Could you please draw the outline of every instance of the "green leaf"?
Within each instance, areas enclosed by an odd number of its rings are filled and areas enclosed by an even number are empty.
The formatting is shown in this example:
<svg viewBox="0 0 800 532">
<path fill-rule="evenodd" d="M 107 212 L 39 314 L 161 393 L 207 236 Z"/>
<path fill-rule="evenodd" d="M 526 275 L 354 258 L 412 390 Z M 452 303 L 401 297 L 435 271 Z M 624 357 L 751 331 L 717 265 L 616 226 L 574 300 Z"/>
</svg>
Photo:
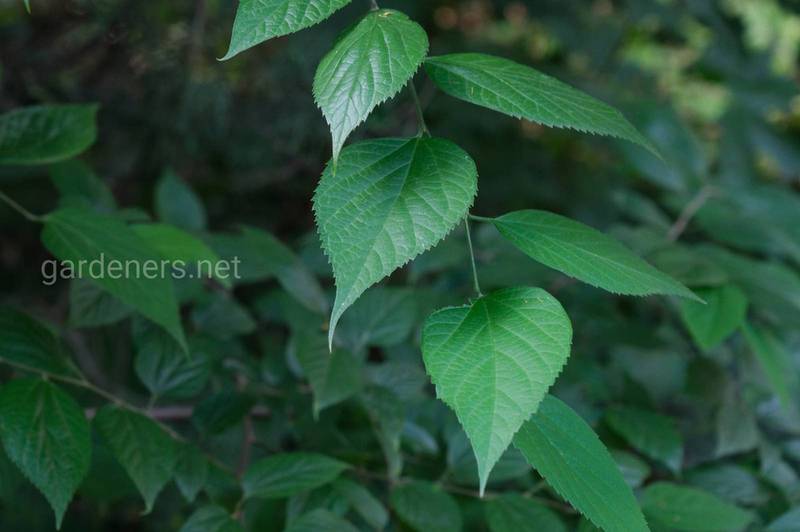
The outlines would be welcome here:
<svg viewBox="0 0 800 532">
<path fill-rule="evenodd" d="M 114 455 L 133 481 L 145 501 L 145 513 L 149 513 L 159 492 L 172 477 L 177 461 L 177 442 L 152 420 L 142 415 L 121 407 L 108 405 L 98 412 L 93 423 L 107 442 Z"/>
<path fill-rule="evenodd" d="M 130 316 L 133 311 L 130 307 L 90 280 L 77 278 L 70 281 L 69 296 L 70 307 L 69 324 L 73 327 L 79 328 L 88 327 L 97 327 L 115 323 Z"/>
<path fill-rule="evenodd" d="M 383 504 L 363 486 L 347 479 L 339 479 L 334 482 L 333 486 L 334 490 L 344 496 L 348 501 L 356 513 L 358 513 L 364 521 L 376 530 L 383 530 L 389 522 L 389 516 Z"/>
<path fill-rule="evenodd" d="M 681 318 L 698 346 L 702 349 L 707 351 L 719 345 L 739 328 L 743 322 L 747 312 L 748 300 L 744 293 L 734 285 L 723 285 L 725 286 L 697 290 L 697 295 L 704 300 L 706 304 L 686 300 L 681 302 Z"/>
<path fill-rule="evenodd" d="M 435 485 L 426 482 L 415 481 L 400 485 L 391 491 L 390 501 L 393 508 L 402 521 L 416 532 L 460 532 L 462 528 L 462 518 L 458 505 L 452 497 Z"/>
<path fill-rule="evenodd" d="M 79 154 L 93 144 L 96 138 L 96 126 L 95 122 L 98 106 L 93 104 L 87 105 L 47 105 L 27 107 L 13 110 L 0 116 L 0 165 L 41 165 L 68 159 Z"/>
<path fill-rule="evenodd" d="M 766 532 L 795 532 L 800 529 L 800 506 L 795 506 L 795 507 L 786 512 L 771 522 L 769 524 L 766 528 Z"/>
<path fill-rule="evenodd" d="M 155 194 L 155 208 L 158 218 L 162 221 L 189 231 L 199 231 L 205 229 L 207 222 L 207 215 L 201 200 L 191 188 L 173 172 L 167 168 L 163 173 L 156 187 Z"/>
<path fill-rule="evenodd" d="M 200 239 L 176 227 L 166 224 L 153 223 L 133 225 L 132 230 L 164 259 L 171 261 L 172 266 L 178 270 L 169 269 L 178 278 L 205 278 L 212 277 L 220 282 L 224 287 L 231 287 L 235 272 L 229 262 L 222 262 L 219 256 Z"/>
<path fill-rule="evenodd" d="M 521 426 L 536 410 L 549 388 L 553 384 L 569 356 L 572 332 L 569 318 L 557 300 L 543 290 L 536 288 L 507 288 L 476 299 L 471 305 L 442 309 L 432 314 L 425 322 L 422 343 L 423 358 L 427 371 L 436 387 L 437 396 L 453 409 L 471 442 L 478 464 L 481 493 L 494 465 L 506 449 Z"/>
<path fill-rule="evenodd" d="M 184 498 L 189 502 L 193 502 L 206 483 L 209 473 L 209 464 L 207 459 L 199 449 L 193 445 L 189 444 L 184 444 L 179 454 L 175 468 L 175 482 Z"/>
<path fill-rule="evenodd" d="M 242 480 L 242 486 L 246 497 L 270 498 L 285 498 L 322 486 L 334 480 L 349 466 L 345 463 L 318 454 L 297 452 L 274 455 L 259 461 L 249 467 Z"/>
<path fill-rule="evenodd" d="M 195 511 L 180 529 L 180 532 L 241 532 L 245 529 L 223 508 L 215 505 L 201 507 Z"/>
<path fill-rule="evenodd" d="M 318 508 L 296 519 L 286 528 L 284 532 L 359 532 L 352 524 L 326 509 Z"/>
<path fill-rule="evenodd" d="M 178 306 L 174 293 L 171 279 L 160 275 L 160 258 L 138 235 L 122 222 L 115 218 L 76 208 L 64 208 L 47 215 L 41 238 L 48 250 L 64 263 L 70 263 L 74 275 L 91 279 L 114 296 L 137 310 L 149 319 L 165 328 L 185 350 L 186 344 L 178 313 Z M 152 269 L 148 270 L 148 266 L 155 266 L 155 276 Z M 118 268 L 112 266 L 112 261 Z"/>
<path fill-rule="evenodd" d="M 422 62 L 428 50 L 428 40 L 425 31 L 402 12 L 386 9 L 369 12 L 354 26 L 338 38 L 333 48 L 321 61 L 316 72 L 313 85 L 314 97 L 331 129 L 333 145 L 333 159 L 335 163 L 347 137 L 358 125 L 366 119 L 374 108 L 400 91 L 412 77 Z"/>
<path fill-rule="evenodd" d="M 474 53 L 460 53 L 426 58 L 425 67 L 428 74 L 439 88 L 449 95 L 517 118 L 522 118 L 548 126 L 575 129 L 579 131 L 622 138 L 638 144 L 657 155 L 657 150 L 618 110 L 588 95 L 534 69 L 503 58 Z"/>
<path fill-rule="evenodd" d="M 176 342 L 169 336 L 159 330 L 152 330 L 138 344 L 135 357 L 134 368 L 137 375 L 153 396 L 162 398 L 183 399 L 194 397 L 202 391 L 209 379 L 211 372 L 211 364 L 204 352 L 190 348 L 189 356 L 182 352 Z"/>
<path fill-rule="evenodd" d="M 748 344 L 760 363 L 768 382 L 786 410 L 791 412 L 796 410 L 794 396 L 797 390 L 796 370 L 792 367 L 792 363 L 786 349 L 772 333 L 761 327 L 744 322 L 743 331 Z"/>
<path fill-rule="evenodd" d="M 612 450 L 611 454 L 616 464 L 627 484 L 632 488 L 639 488 L 651 473 L 651 469 L 647 463 L 635 455 L 626 451 Z"/>
<path fill-rule="evenodd" d="M 202 434 L 218 434 L 237 424 L 246 416 L 253 406 L 253 398 L 248 395 L 232 390 L 226 390 L 208 396 L 195 407 L 192 418 L 193 423 Z"/>
<path fill-rule="evenodd" d="M 0 360 L 12 364 L 61 376 L 77 377 L 78 375 L 72 363 L 65 355 L 61 343 L 52 330 L 37 320 L 23 313 L 8 307 L 0 307 Z"/>
<path fill-rule="evenodd" d="M 620 406 L 609 408 L 606 413 L 606 420 L 609 426 L 632 446 L 651 459 L 664 463 L 675 473 L 680 472 L 683 456 L 683 447 L 682 438 L 671 418 L 649 411 L 635 407 Z"/>
<path fill-rule="evenodd" d="M 401 344 L 411 333 L 417 322 L 417 306 L 414 291 L 408 289 L 378 286 L 367 292 L 359 299 L 354 304 L 343 317 L 338 327 L 338 341 L 356 354 L 368 346 L 392 347 Z"/>
<path fill-rule="evenodd" d="M 52 383 L 37 379 L 16 379 L 0 387 L 0 434 L 7 456 L 44 495 L 55 512 L 56 528 L 60 528 L 63 516 L 75 492 L 88 472 L 91 461 L 91 442 L 89 425 L 81 408 L 72 398 Z"/>
<path fill-rule="evenodd" d="M 229 50 L 221 60 L 230 59 L 241 52 L 272 38 L 287 35 L 312 26 L 328 18 L 335 12 L 347 5 L 352 0 L 241 0 L 236 13 Z"/>
<path fill-rule="evenodd" d="M 548 212 L 535 210 L 524 210 L 510 213 L 491 220 L 502 235 L 528 256 L 552 268 L 591 285 L 616 293 L 630 295 L 668 294 L 699 300 L 691 291 L 672 278 L 657 270 L 614 239 L 590 227 L 565 217 Z"/>
<path fill-rule="evenodd" d="M 644 492 L 641 501 L 643 510 L 651 522 L 675 531 L 732 532 L 743 530 L 753 519 L 753 514 L 723 501 L 709 493 L 702 490 L 665 482 L 658 482 L 647 487 Z"/>
<path fill-rule="evenodd" d="M 295 354 L 312 389 L 314 398 L 313 403 L 313 412 L 316 419 L 321 410 L 338 403 L 358 393 L 362 387 L 361 364 L 351 353 L 343 350 L 335 350 L 329 353 L 324 335 L 306 331 L 293 337 L 294 342 Z"/>
<path fill-rule="evenodd" d="M 30 4 L 30 0 L 23 0 L 24 5 L 25 5 L 26 10 L 30 15 L 31 11 Z"/>
<path fill-rule="evenodd" d="M 515 445 L 532 465 L 556 491 L 595 524 L 607 531 L 631 532 L 648 530 L 647 526 L 631 489 L 626 483 L 611 455 L 588 424 L 566 404 L 552 396 L 547 396 L 542 402 L 538 410 L 522 427 L 514 440 Z"/>
<path fill-rule="evenodd" d="M 110 190 L 94 173 L 86 164 L 77 159 L 70 159 L 54 165 L 50 167 L 50 178 L 60 193 L 62 202 L 75 200 L 84 202 L 102 212 L 112 212 L 116 207 L 115 200 Z"/>
<path fill-rule="evenodd" d="M 443 239 L 466 214 L 477 191 L 477 171 L 474 163 L 464 151 L 448 141 L 434 138 L 416 137 L 408 139 L 382 139 L 363 142 L 349 147 L 342 153 L 335 175 L 331 164 L 326 168 L 314 197 L 314 209 L 322 245 L 332 264 L 337 290 L 329 328 L 329 345 L 331 345 L 336 325 L 343 312 L 369 287 Z"/>
<path fill-rule="evenodd" d="M 519 494 L 509 493 L 489 500 L 485 507 L 486 518 L 491 532 L 534 532 L 538 531 L 557 532 L 568 532 L 566 527 L 556 513 L 541 504 Z"/>
<path fill-rule="evenodd" d="M 192 321 L 197 331 L 222 339 L 226 339 L 236 336 L 249 334 L 256 330 L 257 324 L 251 313 L 230 294 L 217 292 L 202 298 L 191 312 Z"/>
</svg>

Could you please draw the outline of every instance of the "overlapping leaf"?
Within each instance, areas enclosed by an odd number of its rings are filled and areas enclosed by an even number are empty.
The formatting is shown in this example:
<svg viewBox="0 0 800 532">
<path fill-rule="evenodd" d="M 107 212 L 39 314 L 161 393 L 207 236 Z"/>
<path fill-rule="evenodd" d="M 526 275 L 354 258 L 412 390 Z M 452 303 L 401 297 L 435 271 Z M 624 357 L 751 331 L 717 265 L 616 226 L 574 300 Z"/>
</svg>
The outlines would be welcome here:
<svg viewBox="0 0 800 532">
<path fill-rule="evenodd" d="M 634 495 L 608 451 L 588 424 L 566 404 L 552 396 L 546 396 L 538 410 L 522 427 L 514 440 L 515 445 L 532 465 L 557 492 L 594 523 L 605 531 L 631 532 L 648 530 L 644 518 Z"/>
<path fill-rule="evenodd" d="M 503 58 L 477 53 L 460 53 L 428 58 L 425 62 L 426 71 L 440 89 L 454 97 L 516 117 L 555 127 L 570 128 L 585 132 L 613 136 L 634 142 L 657 154 L 655 147 L 630 124 L 618 110 L 564 83 L 531 68 Z"/>
<path fill-rule="evenodd" d="M 681 303 L 681 317 L 696 343 L 704 350 L 712 349 L 721 343 L 740 327 L 746 316 L 748 301 L 744 293 L 734 285 L 723 285 L 725 286 L 697 290 L 698 294 L 707 304 L 686 300 Z"/>
<path fill-rule="evenodd" d="M 89 470 L 91 455 L 90 429 L 82 410 L 72 398 L 56 386 L 46 381 L 35 379 L 16 379 L 0 388 L 0 434 L 7 455 L 45 496 L 55 512 L 56 528 L 60 527 L 63 516 L 72 497 Z"/>
<path fill-rule="evenodd" d="M 241 480 L 245 497 L 272 498 L 285 498 L 324 485 L 332 481 L 349 466 L 344 463 L 319 454 L 305 453 L 297 453 L 279 454 L 265 458 L 251 465 Z"/>
<path fill-rule="evenodd" d="M 155 275 L 144 275 L 145 263 L 161 264 L 159 255 L 134 232 L 117 218 L 98 214 L 88 210 L 73 208 L 64 208 L 47 215 L 41 238 L 45 246 L 58 258 L 71 266 L 72 275 L 76 275 L 80 264 L 84 264 L 82 274 L 125 303 L 136 309 L 149 319 L 165 328 L 185 350 L 186 346 L 171 279 L 162 276 L 157 271 Z M 89 266 L 93 261 L 98 266 L 93 271 Z M 118 269 L 111 270 L 112 261 L 118 265 Z"/>
<path fill-rule="evenodd" d="M 635 407 L 620 406 L 610 408 L 606 414 L 606 420 L 611 428 L 646 456 L 663 463 L 676 473 L 680 471 L 683 458 L 683 443 L 681 434 L 677 429 L 672 419 L 657 413 Z"/>
<path fill-rule="evenodd" d="M 343 150 L 335 175 L 331 164 L 326 168 L 314 197 L 314 208 L 322 245 L 332 263 L 337 291 L 330 322 L 329 345 L 332 341 L 336 325 L 342 314 L 366 289 L 438 242 L 463 218 L 472 202 L 477 189 L 477 171 L 474 163 L 465 152 L 450 142 L 435 138 L 417 137 L 409 139 L 382 139 L 363 142 Z"/>
<path fill-rule="evenodd" d="M 370 12 L 357 24 L 339 38 L 333 48 L 321 61 L 314 78 L 313 91 L 315 99 L 330 126 L 333 145 L 333 160 L 336 161 L 347 137 L 359 124 L 365 120 L 376 106 L 398 93 L 412 77 L 422 62 L 428 50 L 428 39 L 424 30 L 404 14 L 393 10 L 383 9 Z"/>
<path fill-rule="evenodd" d="M 119 407 L 110 405 L 100 409 L 93 422 L 108 444 L 114 455 L 133 481 L 144 499 L 146 513 L 151 510 L 158 494 L 164 486 L 172 477 L 177 461 L 177 442 L 152 420 L 138 413 Z"/>
<path fill-rule="evenodd" d="M 423 334 L 423 360 L 440 398 L 454 410 L 470 440 L 477 459 L 482 492 L 492 468 L 511 442 L 514 435 L 535 410 L 559 374 L 569 355 L 572 332 L 569 319 L 558 301 L 545 291 L 534 288 L 509 288 L 481 297 L 468 306 L 443 309 L 432 314 L 425 323 Z"/>
<path fill-rule="evenodd" d="M 458 505 L 452 497 L 438 487 L 426 482 L 416 481 L 407 484 L 403 484 L 397 487 L 392 491 L 390 499 L 393 508 L 403 522 L 416 532 L 459 532 L 462 528 L 462 518 Z"/>
<path fill-rule="evenodd" d="M 37 320 L 23 313 L 8 307 L 0 307 L 0 360 L 16 365 L 57 375 L 73 377 L 77 377 L 77 372 L 73 365 L 65 355 L 60 341 L 53 331 Z"/>
<path fill-rule="evenodd" d="M 77 155 L 93 144 L 96 138 L 96 128 L 95 119 L 98 107 L 93 105 L 48 105 L 19 108 L 0 116 L 0 165 L 36 165 L 57 162 Z"/>
<path fill-rule="evenodd" d="M 726 502 L 707 492 L 702 490 L 666 482 L 658 482 L 647 487 L 643 494 L 642 501 L 643 510 L 654 526 L 666 527 L 671 531 L 733 532 L 744 530 L 754 518 L 753 514 Z"/>
<path fill-rule="evenodd" d="M 590 227 L 565 217 L 544 211 L 525 210 L 512 212 L 491 220 L 502 235 L 530 257 L 548 266 L 587 283 L 615 293 L 631 295 L 669 294 L 694 299 L 699 298 L 677 281 L 656 269 L 612 238 Z"/>
<path fill-rule="evenodd" d="M 221 60 L 227 60 L 241 52 L 269 39 L 293 33 L 321 22 L 349 3 L 352 0 L 240 0 L 234 23 L 232 36 L 228 52 Z"/>
</svg>

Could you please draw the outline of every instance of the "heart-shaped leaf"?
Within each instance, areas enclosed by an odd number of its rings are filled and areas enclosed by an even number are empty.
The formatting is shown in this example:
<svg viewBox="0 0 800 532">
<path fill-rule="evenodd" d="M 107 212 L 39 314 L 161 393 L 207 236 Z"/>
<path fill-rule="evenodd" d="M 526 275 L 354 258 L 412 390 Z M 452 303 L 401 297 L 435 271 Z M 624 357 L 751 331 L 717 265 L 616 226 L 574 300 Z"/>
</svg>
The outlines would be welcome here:
<svg viewBox="0 0 800 532">
<path fill-rule="evenodd" d="M 398 11 L 384 9 L 370 12 L 357 24 L 338 39 L 334 47 L 322 60 L 316 72 L 313 87 L 313 94 L 331 129 L 333 145 L 333 158 L 335 162 L 347 137 L 359 124 L 365 120 L 376 106 L 398 93 L 412 77 L 422 62 L 428 50 L 428 41 L 426 33 L 420 26 Z"/>
<path fill-rule="evenodd" d="M 335 175 L 331 164 L 326 168 L 314 197 L 314 209 L 322 245 L 332 264 L 337 290 L 329 328 L 329 345 L 332 341 L 336 325 L 343 312 L 368 288 L 444 238 L 466 214 L 477 190 L 477 171 L 474 163 L 466 153 L 451 142 L 436 138 L 417 137 L 408 139 L 378 139 L 355 144 L 343 151 Z"/>
<path fill-rule="evenodd" d="M 352 0 L 240 0 L 235 19 L 229 50 L 221 60 L 227 60 L 241 52 L 272 38 L 287 35 L 314 25 L 324 20 L 349 3 Z"/>
<path fill-rule="evenodd" d="M 521 426 L 536 410 L 549 388 L 553 384 L 569 356 L 572 333 L 569 318 L 557 300 L 545 291 L 537 288 L 508 288 L 479 298 L 470 305 L 439 310 L 427 319 L 423 332 L 423 360 L 440 398 L 453 409 L 469 438 L 477 459 L 481 493 L 494 465 L 506 449 Z"/>
</svg>

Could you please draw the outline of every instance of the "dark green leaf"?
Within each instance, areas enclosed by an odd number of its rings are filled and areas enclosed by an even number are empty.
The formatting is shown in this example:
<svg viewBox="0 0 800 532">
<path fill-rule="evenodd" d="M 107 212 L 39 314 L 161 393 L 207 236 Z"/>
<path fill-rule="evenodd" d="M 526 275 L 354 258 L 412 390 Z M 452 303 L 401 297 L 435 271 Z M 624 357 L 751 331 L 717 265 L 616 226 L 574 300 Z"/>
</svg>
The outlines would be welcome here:
<svg viewBox="0 0 800 532">
<path fill-rule="evenodd" d="M 245 529 L 223 508 L 219 506 L 204 506 L 195 511 L 181 528 L 179 532 L 241 532 Z"/>
<path fill-rule="evenodd" d="M 73 273 L 76 277 L 90 278 L 108 292 L 166 329 L 185 350 L 186 345 L 171 280 L 160 275 L 160 257 L 128 227 L 116 218 L 97 214 L 87 210 L 64 208 L 47 215 L 42 236 L 43 244 L 61 261 L 71 265 Z"/>
<path fill-rule="evenodd" d="M 274 455 L 259 461 L 250 466 L 242 479 L 242 484 L 246 497 L 271 498 L 284 498 L 325 485 L 337 478 L 349 466 L 344 463 L 319 454 L 297 452 Z"/>
<path fill-rule="evenodd" d="M 171 170 L 165 170 L 157 185 L 155 195 L 155 207 L 158 218 L 162 221 L 189 231 L 199 231 L 205 229 L 207 216 L 203 204 L 194 191 Z"/>
<path fill-rule="evenodd" d="M 613 430 L 628 441 L 628 443 L 648 457 L 661 462 L 668 466 L 673 472 L 680 472 L 683 456 L 683 445 L 681 436 L 674 424 L 672 419 L 650 411 L 635 407 L 611 407 L 606 414 L 606 421 Z"/>
<path fill-rule="evenodd" d="M 330 511 L 321 508 L 312 511 L 295 520 L 286 528 L 284 532 L 358 532 L 358 529 L 348 522 Z"/>
<path fill-rule="evenodd" d="M 435 485 L 426 482 L 415 481 L 400 485 L 392 490 L 390 499 L 392 507 L 404 523 L 417 532 L 460 532 L 462 528 L 462 518 L 458 505 L 452 497 Z"/>
<path fill-rule="evenodd" d="M 175 481 L 181 493 L 188 502 L 193 502 L 206 483 L 209 472 L 209 467 L 208 460 L 198 448 L 191 444 L 187 444 L 180 450 L 175 469 Z"/>
<path fill-rule="evenodd" d="M 149 513 L 159 492 L 172 477 L 177 460 L 177 442 L 152 420 L 142 415 L 120 407 L 108 405 L 97 413 L 93 423 L 107 442 L 113 453 L 135 484 L 145 500 L 145 513 Z"/>
<path fill-rule="evenodd" d="M 362 387 L 361 364 L 350 352 L 342 350 L 336 350 L 329 352 L 324 335 L 311 332 L 305 332 L 294 336 L 295 355 L 309 381 L 314 396 L 313 409 L 315 417 L 325 408 L 338 403 L 358 393 Z"/>
<path fill-rule="evenodd" d="M 485 508 L 486 518 L 491 532 L 535 532 L 539 531 L 556 532 L 567 532 L 567 528 L 555 512 L 543 505 L 521 495 L 511 493 L 502 495 L 488 501 Z"/>
<path fill-rule="evenodd" d="M 752 514 L 724 501 L 707 492 L 698 489 L 665 482 L 659 482 L 646 487 L 642 499 L 642 508 L 646 515 L 654 523 L 675 531 L 732 532 L 742 530 L 754 519 Z"/>
<path fill-rule="evenodd" d="M 65 355 L 61 343 L 52 330 L 40 322 L 23 313 L 7 307 L 0 307 L 0 360 L 16 365 L 57 375 L 74 377 L 78 375 L 72 363 Z"/>
<path fill-rule="evenodd" d="M 698 296 L 704 300 L 707 304 L 686 300 L 681 302 L 681 318 L 699 347 L 704 350 L 710 350 L 717 346 L 737 330 L 745 319 L 748 303 L 747 299 L 744 293 L 734 285 L 726 285 L 719 287 L 697 290 Z"/>
<path fill-rule="evenodd" d="M 88 472 L 91 460 L 91 449 L 90 428 L 82 410 L 72 398 L 56 386 L 46 381 L 35 379 L 17 379 L 0 387 L 0 434 L 7 455 L 45 496 L 55 512 L 56 527 L 60 528 L 63 516 L 76 490 Z"/>
<path fill-rule="evenodd" d="M 547 396 L 542 402 L 538 410 L 522 427 L 514 440 L 515 447 L 519 448 L 531 464 L 557 492 L 594 523 L 605 530 L 622 532 L 647 531 L 647 527 L 635 497 L 608 451 L 587 423 L 564 403 L 552 396 Z"/>
<path fill-rule="evenodd" d="M 0 165 L 35 165 L 46 164 L 68 159 L 80 153 L 93 144 L 96 138 L 96 126 L 95 121 L 98 105 L 47 105 L 27 107 L 13 110 L 0 116 Z"/>
</svg>

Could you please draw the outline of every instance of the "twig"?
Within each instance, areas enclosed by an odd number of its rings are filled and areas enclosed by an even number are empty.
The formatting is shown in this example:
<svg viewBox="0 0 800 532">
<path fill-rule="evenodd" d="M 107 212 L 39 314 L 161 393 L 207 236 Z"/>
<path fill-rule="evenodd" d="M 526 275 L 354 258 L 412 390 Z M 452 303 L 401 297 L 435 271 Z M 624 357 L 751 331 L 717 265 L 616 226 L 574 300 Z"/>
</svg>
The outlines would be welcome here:
<svg viewBox="0 0 800 532">
<path fill-rule="evenodd" d="M 419 97 L 413 82 L 411 79 L 408 84 L 416 112 L 419 127 L 419 131 L 420 135 L 430 136 L 430 132 L 425 121 L 423 111 Z"/>
<path fill-rule="evenodd" d="M 675 242 L 685 230 L 692 219 L 704 205 L 716 192 L 716 188 L 710 185 L 704 185 L 697 193 L 687 204 L 681 212 L 678 218 L 670 228 L 667 234 L 667 240 Z"/>
<path fill-rule="evenodd" d="M 1 191 L 0 192 L 0 199 L 4 202 L 14 210 L 20 214 L 28 220 L 32 222 L 42 222 L 43 218 L 39 216 L 32 213 L 18 203 Z"/>
<path fill-rule="evenodd" d="M 464 219 L 465 226 L 470 257 L 474 284 L 474 288 L 479 297 L 483 295 L 480 287 L 477 273 L 476 262 L 472 242 L 470 231 L 469 222 L 469 216 L 466 216 Z"/>
</svg>

